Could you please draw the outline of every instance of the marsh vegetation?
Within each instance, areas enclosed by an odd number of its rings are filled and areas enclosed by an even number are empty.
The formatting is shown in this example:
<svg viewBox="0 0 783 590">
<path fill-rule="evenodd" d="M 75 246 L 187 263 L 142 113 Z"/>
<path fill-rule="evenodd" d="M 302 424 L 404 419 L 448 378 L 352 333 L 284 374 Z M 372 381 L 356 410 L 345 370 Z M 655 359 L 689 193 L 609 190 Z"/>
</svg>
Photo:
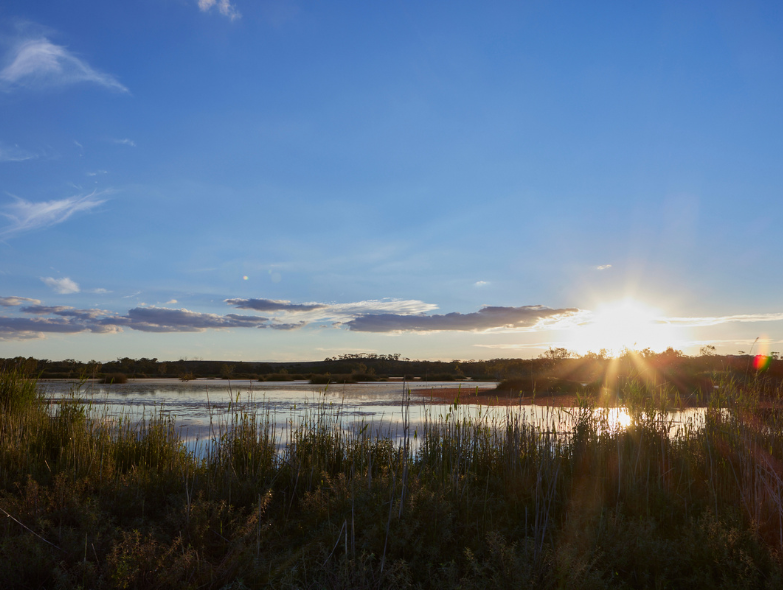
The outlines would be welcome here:
<svg viewBox="0 0 783 590">
<path fill-rule="evenodd" d="M 783 414 L 764 405 L 761 383 L 724 380 L 709 394 L 704 422 L 672 428 L 666 402 L 636 380 L 621 384 L 629 421 L 622 425 L 587 398 L 578 399 L 569 428 L 528 424 L 513 406 L 500 413 L 465 413 L 460 403 L 393 438 L 362 427 L 344 428 L 338 407 L 325 405 L 279 431 L 262 408 L 248 412 L 238 405 L 230 415 L 230 428 L 217 430 L 200 453 L 190 452 L 179 437 L 175 422 L 161 414 L 138 421 L 103 414 L 75 398 L 53 405 L 41 396 L 32 374 L 9 362 L 0 371 L 0 509 L 5 517 L 0 532 L 0 564 L 5 588 L 522 588 L 716 588 L 777 588 L 783 584 Z"/>
</svg>

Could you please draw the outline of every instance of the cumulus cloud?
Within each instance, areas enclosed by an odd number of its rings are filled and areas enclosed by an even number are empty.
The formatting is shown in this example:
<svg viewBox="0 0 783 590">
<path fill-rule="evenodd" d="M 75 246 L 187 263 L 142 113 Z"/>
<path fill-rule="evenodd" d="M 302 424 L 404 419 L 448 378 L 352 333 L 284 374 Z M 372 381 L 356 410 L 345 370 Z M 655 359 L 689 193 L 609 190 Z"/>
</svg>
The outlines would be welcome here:
<svg viewBox="0 0 783 590">
<path fill-rule="evenodd" d="M 241 17 L 241 15 L 238 11 L 235 6 L 231 4 L 230 0 L 198 0 L 198 6 L 202 12 L 208 12 L 214 7 L 216 7 L 219 13 L 227 17 L 232 21 Z"/>
<path fill-rule="evenodd" d="M 129 90 L 112 75 L 98 71 L 64 47 L 52 43 L 44 37 L 21 40 L 14 45 L 5 57 L 6 66 L 0 71 L 0 89 L 8 91 L 21 87 L 38 88 L 68 85 L 83 82 L 96 84 L 112 90 L 125 93 Z"/>
<path fill-rule="evenodd" d="M 489 282 L 481 280 L 474 283 L 475 288 L 476 287 L 483 287 L 489 285 Z"/>
<path fill-rule="evenodd" d="M 442 331 L 485 331 L 495 329 L 533 329 L 548 321 L 559 320 L 576 314 L 580 311 L 574 308 L 562 309 L 553 309 L 538 305 L 517 307 L 485 307 L 476 312 L 464 314 L 456 312 L 440 315 L 419 315 L 377 314 L 360 316 L 344 324 L 352 331 L 373 332 L 389 332 L 412 331 L 419 332 Z"/>
<path fill-rule="evenodd" d="M 606 270 L 612 267 L 612 265 L 610 264 L 606 264 L 604 265 L 600 265 L 596 267 L 596 270 L 601 271 Z"/>
<path fill-rule="evenodd" d="M 25 150 L 16 145 L 10 146 L 0 141 L 0 162 L 18 162 L 38 158 L 37 154 Z"/>
<path fill-rule="evenodd" d="M 100 193 L 94 192 L 86 195 L 70 197 L 65 199 L 35 203 L 13 196 L 14 201 L 0 210 L 0 215 L 10 220 L 10 224 L 0 229 L 0 238 L 10 237 L 25 232 L 49 227 L 64 222 L 75 214 L 90 210 L 104 203 Z"/>
<path fill-rule="evenodd" d="M 166 305 L 175 304 L 179 302 L 175 299 L 171 299 L 165 303 Z"/>
<path fill-rule="evenodd" d="M 50 277 L 46 278 L 41 278 L 42 282 L 59 294 L 71 294 L 80 292 L 80 289 L 77 283 L 67 277 L 59 279 Z"/>
</svg>

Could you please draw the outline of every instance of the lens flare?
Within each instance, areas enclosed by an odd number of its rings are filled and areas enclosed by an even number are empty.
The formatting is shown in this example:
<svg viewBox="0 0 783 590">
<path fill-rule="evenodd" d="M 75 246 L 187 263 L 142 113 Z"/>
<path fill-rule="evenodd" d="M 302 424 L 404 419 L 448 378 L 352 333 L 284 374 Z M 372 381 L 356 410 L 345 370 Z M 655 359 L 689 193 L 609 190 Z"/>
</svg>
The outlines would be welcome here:
<svg viewBox="0 0 783 590">
<path fill-rule="evenodd" d="M 244 278 L 242 279 L 246 281 L 250 278 L 246 275 L 245 275 L 241 278 Z"/>
<path fill-rule="evenodd" d="M 755 356 L 753 362 L 754 369 L 758 371 L 766 371 L 769 367 L 771 363 L 772 357 L 770 356 L 760 354 Z"/>
</svg>

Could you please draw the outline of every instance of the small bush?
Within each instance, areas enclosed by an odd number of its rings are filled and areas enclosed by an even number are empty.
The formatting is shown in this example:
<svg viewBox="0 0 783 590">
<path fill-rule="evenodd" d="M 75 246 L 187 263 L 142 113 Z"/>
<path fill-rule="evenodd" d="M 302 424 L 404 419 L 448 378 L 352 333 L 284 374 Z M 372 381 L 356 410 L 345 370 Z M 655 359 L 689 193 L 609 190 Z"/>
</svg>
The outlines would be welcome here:
<svg viewBox="0 0 783 590">
<path fill-rule="evenodd" d="M 285 373 L 273 373 L 265 376 L 259 379 L 259 381 L 287 382 L 295 380 L 296 376 Z"/>
<path fill-rule="evenodd" d="M 122 384 L 127 383 L 128 379 L 124 373 L 106 373 L 101 382 L 105 384 Z"/>
</svg>

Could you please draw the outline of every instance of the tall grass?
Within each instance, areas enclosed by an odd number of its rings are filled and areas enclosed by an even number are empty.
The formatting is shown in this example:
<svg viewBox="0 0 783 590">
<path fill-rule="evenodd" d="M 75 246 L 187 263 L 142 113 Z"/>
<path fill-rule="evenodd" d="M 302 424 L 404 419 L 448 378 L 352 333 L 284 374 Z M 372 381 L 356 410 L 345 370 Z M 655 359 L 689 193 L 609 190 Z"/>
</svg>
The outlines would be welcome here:
<svg viewBox="0 0 783 590">
<path fill-rule="evenodd" d="M 215 427 L 198 452 L 187 450 L 175 422 L 158 413 L 137 421 L 106 415 L 75 398 L 51 405 L 38 395 L 35 380 L 11 366 L 0 372 L 4 398 L 34 400 L 9 404 L 0 416 L 0 507 L 6 520 L 0 528 L 0 570 L 4 588 L 256 588 L 539 587 L 546 588 L 781 587 L 783 538 L 783 446 L 780 413 L 762 409 L 753 393 L 726 383 L 716 393 L 702 423 L 674 425 L 663 407 L 642 388 L 629 384 L 623 395 L 632 422 L 623 429 L 609 411 L 584 402 L 570 410 L 553 410 L 540 425 L 527 422 L 520 408 L 469 414 L 458 404 L 433 410 L 422 425 L 412 428 L 406 415 L 397 435 L 347 423 L 339 407 L 325 404 L 278 430 L 270 413 L 234 403 L 227 423 Z M 570 412 L 570 427 L 561 426 L 564 411 Z"/>
</svg>

